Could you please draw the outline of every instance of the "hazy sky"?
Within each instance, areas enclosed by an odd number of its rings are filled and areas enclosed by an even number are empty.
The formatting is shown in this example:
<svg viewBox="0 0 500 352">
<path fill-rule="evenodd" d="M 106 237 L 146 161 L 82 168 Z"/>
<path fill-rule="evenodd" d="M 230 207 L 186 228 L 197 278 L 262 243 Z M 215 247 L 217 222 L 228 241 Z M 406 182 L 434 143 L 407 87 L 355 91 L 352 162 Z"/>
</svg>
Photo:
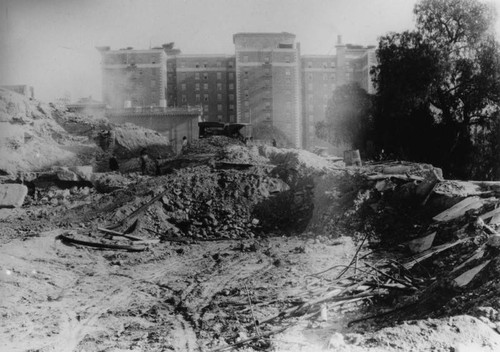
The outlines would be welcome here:
<svg viewBox="0 0 500 352">
<path fill-rule="evenodd" d="M 0 0 L 0 84 L 27 84 L 35 86 L 35 94 L 38 99 L 48 101 L 63 96 L 66 91 L 70 92 L 72 100 L 91 95 L 96 99 L 101 100 L 101 85 L 100 56 L 94 46 L 108 45 L 115 49 L 131 46 L 137 49 L 143 49 L 173 41 L 185 54 L 234 54 L 232 35 L 238 32 L 278 32 L 285 31 L 295 33 L 303 54 L 334 54 L 337 35 L 342 35 L 345 43 L 376 45 L 378 37 L 390 31 L 398 31 L 413 28 L 414 24 L 412 10 L 416 0 L 74 0 Z"/>
</svg>

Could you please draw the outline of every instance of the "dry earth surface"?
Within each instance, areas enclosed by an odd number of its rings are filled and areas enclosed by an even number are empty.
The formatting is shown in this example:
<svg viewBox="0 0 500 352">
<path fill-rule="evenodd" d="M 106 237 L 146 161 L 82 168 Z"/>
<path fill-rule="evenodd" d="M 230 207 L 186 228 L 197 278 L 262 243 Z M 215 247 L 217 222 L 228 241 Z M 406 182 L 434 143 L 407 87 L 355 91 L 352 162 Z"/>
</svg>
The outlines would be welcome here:
<svg viewBox="0 0 500 352">
<path fill-rule="evenodd" d="M 158 133 L 131 126 L 114 126 L 105 120 L 82 116 L 0 90 L 0 190 L 14 183 L 28 185 L 22 207 L 0 209 L 0 351 L 89 351 L 357 351 L 500 351 L 500 234 L 500 185 L 443 180 L 438 169 L 425 165 L 398 162 L 369 164 L 361 168 L 346 166 L 305 151 L 244 144 L 222 137 L 192 142 L 182 155 L 171 156 L 169 143 Z M 152 155 L 145 175 L 139 174 L 138 154 L 144 148 Z M 121 172 L 108 172 L 107 159 L 113 151 L 119 159 Z"/>
</svg>

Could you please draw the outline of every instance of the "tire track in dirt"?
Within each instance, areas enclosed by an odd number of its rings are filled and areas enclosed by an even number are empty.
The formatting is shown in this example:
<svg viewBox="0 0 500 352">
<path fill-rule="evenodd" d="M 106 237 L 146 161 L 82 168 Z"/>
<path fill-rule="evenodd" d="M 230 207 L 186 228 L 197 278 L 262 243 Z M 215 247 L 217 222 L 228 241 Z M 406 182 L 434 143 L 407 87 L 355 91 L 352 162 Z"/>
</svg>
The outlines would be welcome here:
<svg viewBox="0 0 500 352">
<path fill-rule="evenodd" d="M 59 350 L 62 352 L 73 352 L 84 338 L 88 335 L 101 329 L 106 329 L 106 326 L 99 326 L 98 320 L 103 313 L 110 309 L 122 306 L 128 302 L 132 294 L 132 289 L 122 286 L 123 282 L 113 282 L 112 287 L 120 287 L 109 293 L 103 292 L 100 296 L 87 301 L 84 306 L 79 307 L 75 309 L 67 306 L 62 315 L 62 322 L 60 325 L 60 332 L 56 340 L 52 345 L 64 347 Z M 80 318 L 85 315 L 85 318 Z"/>
<path fill-rule="evenodd" d="M 254 275 L 265 272 L 273 267 L 269 259 L 250 255 L 246 255 L 235 260 L 226 260 L 220 263 L 214 272 L 208 274 L 201 280 L 196 276 L 194 281 L 182 294 L 179 298 L 179 302 L 176 309 L 182 313 L 184 320 L 190 323 L 195 330 L 199 329 L 204 314 L 210 310 L 207 308 L 213 300 L 217 293 L 223 290 L 230 285 L 243 281 Z"/>
</svg>

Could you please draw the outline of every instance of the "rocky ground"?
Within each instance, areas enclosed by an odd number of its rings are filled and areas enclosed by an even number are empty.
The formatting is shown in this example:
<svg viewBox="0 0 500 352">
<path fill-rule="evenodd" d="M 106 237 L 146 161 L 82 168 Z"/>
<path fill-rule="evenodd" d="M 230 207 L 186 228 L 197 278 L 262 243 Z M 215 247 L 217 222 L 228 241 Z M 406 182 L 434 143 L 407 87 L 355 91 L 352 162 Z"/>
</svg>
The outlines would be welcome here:
<svg viewBox="0 0 500 352">
<path fill-rule="evenodd" d="M 428 165 L 398 162 L 368 163 L 361 167 L 350 167 L 304 151 L 248 145 L 223 137 L 193 142 L 181 155 L 173 156 L 159 134 L 134 127 L 113 125 L 3 92 L 0 107 L 2 125 L 30 138 L 8 139 L 2 146 L 2 174 L 0 201 L 0 351 L 317 351 L 500 351 L 500 323 L 498 291 L 500 202 L 497 183 L 444 181 L 440 170 Z M 138 152 L 146 147 L 152 157 L 146 176 L 139 173 Z M 105 160 L 112 151 L 120 158 L 120 172 L 109 172 Z M 39 162 L 29 151 L 45 151 L 67 150 L 46 155 Z"/>
</svg>

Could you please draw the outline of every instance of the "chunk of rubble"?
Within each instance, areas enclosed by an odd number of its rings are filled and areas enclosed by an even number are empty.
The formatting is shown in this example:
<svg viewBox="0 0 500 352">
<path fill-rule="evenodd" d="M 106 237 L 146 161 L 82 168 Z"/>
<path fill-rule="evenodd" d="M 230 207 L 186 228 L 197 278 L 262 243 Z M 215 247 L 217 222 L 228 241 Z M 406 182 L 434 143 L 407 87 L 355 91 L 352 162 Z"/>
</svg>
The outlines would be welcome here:
<svg viewBox="0 0 500 352">
<path fill-rule="evenodd" d="M 57 167 L 55 170 L 57 179 L 61 181 L 64 181 L 77 182 L 80 180 L 77 174 L 69 169 L 68 167 Z"/>
<path fill-rule="evenodd" d="M 500 235 L 498 234 L 493 234 L 495 235 L 490 235 L 489 239 L 488 237 L 487 245 L 494 248 L 500 248 Z"/>
<path fill-rule="evenodd" d="M 99 173 L 94 173 L 92 177 L 92 183 L 94 187 L 98 192 L 103 193 L 109 193 L 119 189 L 125 188 L 133 181 L 119 174 Z"/>
<path fill-rule="evenodd" d="M 0 184 L 0 208 L 12 208 L 21 207 L 28 192 L 28 188 L 24 185 L 18 184 Z"/>
</svg>

